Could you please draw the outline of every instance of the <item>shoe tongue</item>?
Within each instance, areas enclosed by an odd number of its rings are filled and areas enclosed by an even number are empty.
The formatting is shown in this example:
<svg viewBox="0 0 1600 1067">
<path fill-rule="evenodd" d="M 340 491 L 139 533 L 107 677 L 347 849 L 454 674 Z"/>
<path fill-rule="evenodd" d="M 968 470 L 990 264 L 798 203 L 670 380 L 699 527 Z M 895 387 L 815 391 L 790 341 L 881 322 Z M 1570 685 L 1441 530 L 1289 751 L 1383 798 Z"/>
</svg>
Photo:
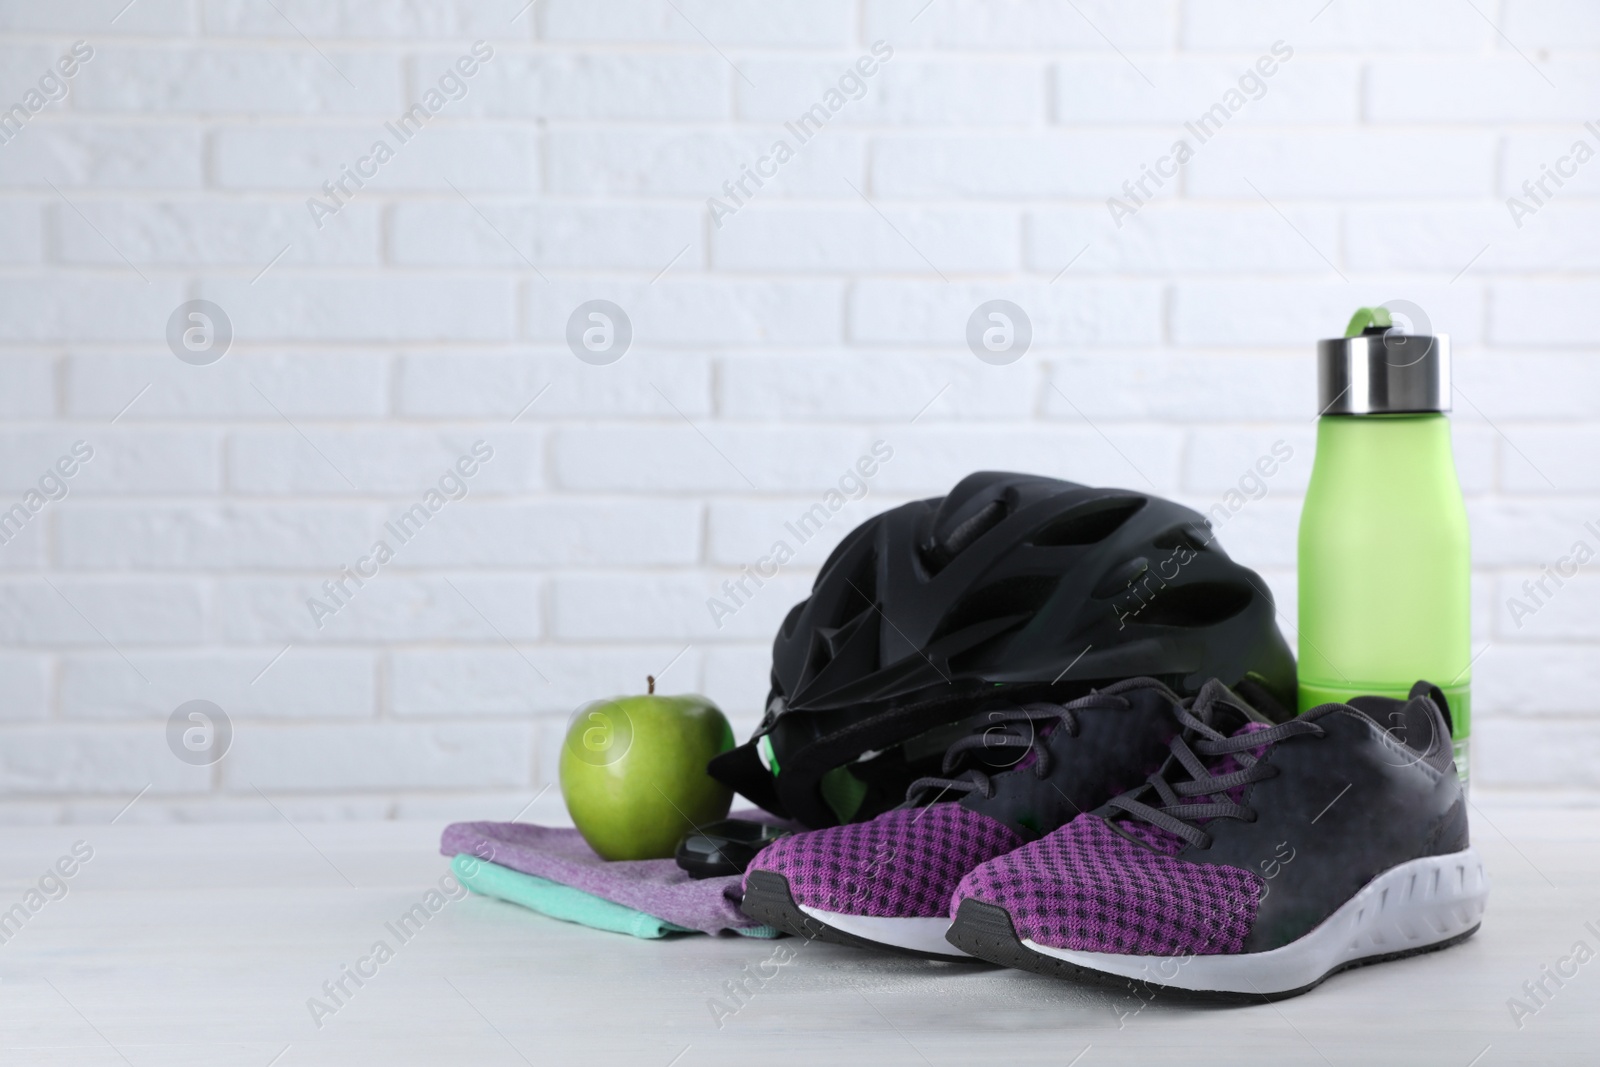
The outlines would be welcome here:
<svg viewBox="0 0 1600 1067">
<path fill-rule="evenodd" d="M 1219 681 L 1214 679 L 1207 682 L 1193 702 L 1192 713 L 1217 731 L 1229 737 L 1239 737 L 1267 730 L 1271 725 Z M 1124 832 L 1159 852 L 1174 855 L 1188 845 L 1183 838 L 1167 830 L 1127 817 L 1118 822 Z M 1244 765 L 1234 753 L 1201 759 L 1210 775 L 1220 777 L 1242 769 Z M 1167 780 L 1173 785 L 1192 779 L 1174 760 L 1170 765 L 1177 775 Z M 1242 803 L 1245 785 L 1226 791 L 1226 795 L 1235 803 Z M 1266 752 L 1266 745 L 1246 750 L 1257 760 Z M 1202 818 L 1190 820 L 1196 825 L 1203 825 L 1212 820 Z M 1193 797 L 1192 802 L 1205 802 L 1203 797 Z"/>
<path fill-rule="evenodd" d="M 1192 713 L 1222 734 L 1234 736 L 1247 724 L 1272 725 L 1269 721 L 1217 679 L 1210 679 L 1195 697 L 1191 706 Z"/>
<path fill-rule="evenodd" d="M 1237 722 L 1243 715 L 1238 709 L 1228 708 L 1232 721 L 1226 722 L 1213 718 L 1211 724 L 1221 732 L 1226 731 L 1229 726 L 1234 726 L 1227 734 L 1231 739 L 1267 730 L 1268 724 L 1252 721 Z M 1212 777 L 1220 777 L 1242 770 L 1246 765 L 1239 757 L 1243 753 L 1227 753 L 1218 756 L 1202 757 L 1202 763 Z M 1223 792 L 1235 803 L 1242 803 L 1245 786 L 1238 786 Z M 1246 750 L 1250 756 L 1260 760 L 1266 750 L 1266 746 L 1262 745 Z M 1179 767 L 1179 777 L 1168 780 L 1175 784 L 1193 779 Z M 1210 820 L 1198 819 L 1193 821 L 1198 825 Z M 1194 801 L 1199 802 L 1203 798 L 1195 796 Z"/>
</svg>

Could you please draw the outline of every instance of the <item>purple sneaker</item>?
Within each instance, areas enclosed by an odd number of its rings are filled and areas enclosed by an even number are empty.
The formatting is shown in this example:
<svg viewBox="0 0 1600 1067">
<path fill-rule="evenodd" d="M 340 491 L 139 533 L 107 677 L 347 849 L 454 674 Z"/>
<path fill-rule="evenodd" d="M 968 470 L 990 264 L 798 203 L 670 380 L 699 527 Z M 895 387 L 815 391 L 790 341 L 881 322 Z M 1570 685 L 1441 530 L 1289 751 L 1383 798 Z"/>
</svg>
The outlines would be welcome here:
<svg viewBox="0 0 1600 1067">
<path fill-rule="evenodd" d="M 1419 682 L 1406 701 L 1369 697 L 1321 706 L 1277 726 L 1266 722 L 1218 682 L 1210 682 L 1180 716 L 1187 729 L 1171 745 L 1172 757 L 1147 783 L 1033 843 L 986 863 L 964 877 L 952 900 L 951 944 L 986 960 L 1057 976 L 1187 991 L 1219 999 L 1258 1001 L 1302 994 L 1339 970 L 1447 947 L 1475 933 L 1486 905 L 1487 883 L 1481 862 L 1469 843 L 1465 801 L 1454 767 L 1447 705 L 1439 689 Z"/>
<path fill-rule="evenodd" d="M 782 838 L 759 853 L 745 876 L 744 912 L 795 935 L 940 959 L 968 959 L 947 941 L 952 893 L 969 871 L 1030 842 L 1137 783 L 1159 766 L 1180 726 L 1175 714 L 1182 700 L 1158 680 L 1140 678 L 1119 682 L 1065 704 L 1036 704 L 985 713 L 979 725 L 947 750 L 942 768 L 949 777 L 920 779 L 911 785 L 906 804 L 866 822 L 832 827 Z"/>
</svg>

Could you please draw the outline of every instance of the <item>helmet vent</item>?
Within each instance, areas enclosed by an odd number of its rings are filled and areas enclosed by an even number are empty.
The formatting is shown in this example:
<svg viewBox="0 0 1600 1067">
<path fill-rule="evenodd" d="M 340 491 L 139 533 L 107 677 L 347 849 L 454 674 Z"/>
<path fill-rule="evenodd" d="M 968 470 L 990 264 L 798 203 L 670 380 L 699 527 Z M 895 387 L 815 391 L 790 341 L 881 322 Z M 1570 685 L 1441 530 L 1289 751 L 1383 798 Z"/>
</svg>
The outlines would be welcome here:
<svg viewBox="0 0 1600 1067">
<path fill-rule="evenodd" d="M 1197 582 L 1158 589 L 1133 615 L 1138 623 L 1182 627 L 1205 627 L 1218 624 L 1244 611 L 1253 601 L 1252 588 L 1229 582 Z"/>
<path fill-rule="evenodd" d="M 1184 547 L 1196 552 L 1206 551 L 1215 536 L 1207 529 L 1190 525 L 1171 528 L 1153 539 L 1155 547 L 1169 551 Z"/>
<path fill-rule="evenodd" d="M 930 641 L 988 622 L 1000 619 L 1030 617 L 1049 601 L 1059 582 L 1059 577 L 1023 575 L 1001 579 L 969 594 L 944 618 Z"/>
<path fill-rule="evenodd" d="M 1082 546 L 1099 543 L 1116 531 L 1145 504 L 1144 498 L 1122 498 L 1096 502 L 1074 510 L 1053 520 L 1030 539 L 1032 544 L 1042 547 Z"/>
<path fill-rule="evenodd" d="M 1149 558 L 1138 556 L 1109 571 L 1097 586 L 1092 590 L 1091 595 L 1099 599 L 1106 599 L 1121 593 L 1150 571 Z"/>
<path fill-rule="evenodd" d="M 1008 513 L 1007 502 L 1001 498 L 992 501 L 963 521 L 942 538 L 932 538 L 921 547 L 921 555 L 924 565 L 931 574 L 936 574 L 981 537 L 1003 521 Z"/>
</svg>

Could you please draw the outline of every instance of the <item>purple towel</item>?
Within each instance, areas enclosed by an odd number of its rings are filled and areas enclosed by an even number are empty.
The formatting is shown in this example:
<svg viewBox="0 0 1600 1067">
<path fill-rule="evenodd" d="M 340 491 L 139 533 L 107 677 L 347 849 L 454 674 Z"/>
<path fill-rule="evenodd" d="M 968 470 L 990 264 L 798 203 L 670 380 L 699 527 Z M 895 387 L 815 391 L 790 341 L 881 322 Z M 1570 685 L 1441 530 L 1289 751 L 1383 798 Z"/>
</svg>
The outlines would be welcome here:
<svg viewBox="0 0 1600 1067">
<path fill-rule="evenodd" d="M 713 934 L 723 930 L 749 929 L 763 925 L 745 916 L 737 907 L 742 896 L 741 877 L 733 875 L 694 880 L 671 859 L 635 861 L 603 861 L 574 829 L 554 828 L 516 822 L 468 822 L 448 825 L 442 836 L 441 853 L 447 856 L 466 854 L 577 889 L 683 927 Z M 765 813 L 739 812 L 741 817 L 757 817 Z"/>
</svg>

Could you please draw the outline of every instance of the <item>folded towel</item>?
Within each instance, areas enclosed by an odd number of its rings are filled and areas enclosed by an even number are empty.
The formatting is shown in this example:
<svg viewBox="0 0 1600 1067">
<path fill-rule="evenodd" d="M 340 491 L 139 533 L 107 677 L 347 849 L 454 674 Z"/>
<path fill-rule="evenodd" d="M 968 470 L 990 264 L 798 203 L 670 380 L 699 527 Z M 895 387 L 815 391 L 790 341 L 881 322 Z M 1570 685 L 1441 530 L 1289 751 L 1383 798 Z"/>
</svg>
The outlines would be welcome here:
<svg viewBox="0 0 1600 1067">
<path fill-rule="evenodd" d="M 689 932 L 685 928 L 575 889 L 463 854 L 455 856 L 450 867 L 460 882 L 474 892 L 515 903 L 552 917 L 598 929 L 627 934 L 641 938 L 660 938 L 670 933 Z"/>
<path fill-rule="evenodd" d="M 655 919 L 675 928 L 712 934 L 727 930 L 754 936 L 776 936 L 776 931 L 744 915 L 738 908 L 742 895 L 741 879 L 738 875 L 693 880 L 673 860 L 607 861 L 596 855 L 575 829 L 544 827 L 525 823 L 473 822 L 452 824 L 445 829 L 441 843 L 441 854 L 452 857 L 463 855 L 567 887 Z"/>
</svg>

